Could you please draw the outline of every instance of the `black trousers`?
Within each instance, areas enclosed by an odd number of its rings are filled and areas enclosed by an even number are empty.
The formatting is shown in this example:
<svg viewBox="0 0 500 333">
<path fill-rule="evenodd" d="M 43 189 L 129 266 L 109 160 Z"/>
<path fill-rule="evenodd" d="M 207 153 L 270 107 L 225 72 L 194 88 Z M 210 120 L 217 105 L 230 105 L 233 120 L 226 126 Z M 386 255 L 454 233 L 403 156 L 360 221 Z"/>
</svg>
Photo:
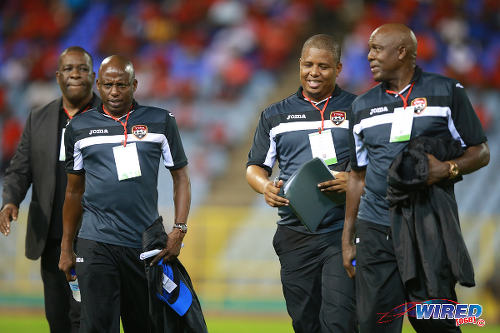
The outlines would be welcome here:
<svg viewBox="0 0 500 333">
<path fill-rule="evenodd" d="M 355 312 L 355 300 L 354 281 L 348 277 L 342 265 L 341 244 L 341 230 L 325 234 L 313 235 L 302 234 L 284 226 L 279 226 L 272 242 L 281 264 L 281 280 L 288 313 L 292 319 L 293 328 L 295 332 L 311 333 L 320 332 L 357 332 L 357 326 Z"/>
<path fill-rule="evenodd" d="M 44 250 L 41 257 L 41 274 L 44 291 L 45 314 L 50 328 L 50 333 L 59 333 L 78 332 L 80 323 L 80 303 L 74 300 L 64 273 L 59 270 L 58 266 L 60 255 L 60 246 L 61 240 L 57 239 L 48 239 Z"/>
<path fill-rule="evenodd" d="M 140 261 L 139 256 L 141 249 L 114 245 L 78 238 L 76 271 L 80 288 L 82 301 L 81 325 L 80 332 L 85 333 L 120 333 L 120 316 L 125 332 L 150 332 L 149 317 L 148 290 L 144 264 Z"/>
<path fill-rule="evenodd" d="M 421 280 L 414 281 L 405 287 L 402 282 L 397 265 L 392 239 L 390 235 L 390 227 L 357 219 L 356 226 L 356 290 L 357 312 L 361 333 L 383 333 L 402 332 L 403 316 L 397 317 L 381 317 L 385 313 L 392 313 L 393 309 L 408 302 L 418 302 L 427 300 L 425 287 Z M 455 321 L 450 319 L 444 320 L 431 319 L 425 320 L 408 316 L 413 328 L 419 333 L 461 332 L 459 328 L 455 326 Z M 452 300 L 456 301 L 456 295 Z"/>
</svg>

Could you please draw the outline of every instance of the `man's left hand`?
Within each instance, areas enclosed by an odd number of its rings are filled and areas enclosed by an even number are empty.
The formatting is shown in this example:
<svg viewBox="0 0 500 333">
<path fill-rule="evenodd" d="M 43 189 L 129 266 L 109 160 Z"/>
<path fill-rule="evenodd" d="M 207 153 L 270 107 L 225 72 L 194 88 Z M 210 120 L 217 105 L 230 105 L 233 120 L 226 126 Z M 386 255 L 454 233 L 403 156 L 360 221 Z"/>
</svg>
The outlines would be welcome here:
<svg viewBox="0 0 500 333">
<path fill-rule="evenodd" d="M 347 172 L 339 172 L 335 174 L 335 179 L 324 182 L 318 184 L 318 187 L 322 192 L 327 191 L 335 191 L 341 193 L 345 193 L 347 189 L 347 182 L 349 177 L 349 173 Z"/>
<path fill-rule="evenodd" d="M 445 162 L 439 160 L 431 154 L 427 154 L 429 167 L 428 174 L 427 185 L 431 185 L 449 177 L 449 164 Z"/>
<path fill-rule="evenodd" d="M 155 265 L 162 257 L 166 261 L 170 261 L 176 258 L 180 253 L 182 245 L 182 241 L 184 237 L 185 233 L 183 233 L 180 229 L 174 228 L 168 235 L 167 243 L 165 247 L 152 261 L 150 265 L 151 266 Z"/>
</svg>

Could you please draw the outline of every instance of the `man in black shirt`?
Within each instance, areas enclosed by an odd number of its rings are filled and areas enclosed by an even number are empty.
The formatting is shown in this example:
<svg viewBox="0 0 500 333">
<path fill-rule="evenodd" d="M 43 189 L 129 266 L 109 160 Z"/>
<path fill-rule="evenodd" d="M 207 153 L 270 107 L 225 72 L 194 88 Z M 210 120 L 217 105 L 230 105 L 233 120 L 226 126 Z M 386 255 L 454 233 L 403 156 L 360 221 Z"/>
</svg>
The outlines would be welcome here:
<svg viewBox="0 0 500 333">
<path fill-rule="evenodd" d="M 396 156 L 406 149 L 410 139 L 420 136 L 458 140 L 465 150 L 464 155 L 449 161 L 440 161 L 429 153 L 427 186 L 430 186 L 444 179 L 453 179 L 460 175 L 470 173 L 488 164 L 489 160 L 489 151 L 483 130 L 462 85 L 457 81 L 439 75 L 423 72 L 416 64 L 417 41 L 412 31 L 402 24 L 386 24 L 376 29 L 370 37 L 368 58 L 373 78 L 381 83 L 356 99 L 352 105 L 351 175 L 348 181 L 345 224 L 342 239 L 343 263 L 349 275 L 355 277 L 357 306 L 361 332 L 401 332 L 402 316 L 392 321 L 381 320 L 380 314 L 387 313 L 407 301 L 425 301 L 426 293 L 423 281 L 417 280 L 412 284 L 404 285 L 398 267 L 391 234 L 391 220 L 387 196 L 387 176 L 389 167 Z M 459 330 L 451 320 L 420 320 L 410 317 L 413 326 L 419 332 L 454 332 Z M 443 280 L 454 289 L 457 280 L 443 273 Z M 351 263 L 356 257 L 356 267 Z"/>
<path fill-rule="evenodd" d="M 341 251 L 341 233 L 344 216 L 344 205 L 338 206 L 328 212 L 315 232 L 309 232 L 288 206 L 288 200 L 278 195 L 281 187 L 300 166 L 314 157 L 321 157 L 331 170 L 338 171 L 335 180 L 317 184 L 322 191 L 345 192 L 349 157 L 348 144 L 350 115 L 349 110 L 355 95 L 342 90 L 335 82 L 342 68 L 340 60 L 340 45 L 330 35 L 314 35 L 305 42 L 299 62 L 301 86 L 297 92 L 285 99 L 268 107 L 261 115 L 247 163 L 247 181 L 254 190 L 264 195 L 265 202 L 272 207 L 277 207 L 280 218 L 273 243 L 281 265 L 281 279 L 288 312 L 292 319 L 295 332 L 356 332 L 354 293 L 354 285 L 342 268 Z M 276 159 L 279 163 L 280 174 L 278 183 L 269 179 Z"/>
<path fill-rule="evenodd" d="M 41 273 L 44 289 L 45 312 L 51 332 L 77 332 L 79 328 L 80 314 L 80 305 L 73 298 L 64 274 L 57 268 L 60 252 L 60 245 L 62 233 L 62 209 L 66 184 L 64 144 L 62 140 L 67 123 L 76 115 L 100 103 L 100 99 L 91 91 L 95 75 L 92 69 L 92 56 L 82 48 L 74 46 L 66 49 L 60 54 L 56 77 L 63 96 L 30 113 L 15 155 L 12 159 L 4 177 L 3 196 L 3 207 L 0 213 L 0 231 L 7 236 L 10 231 L 10 222 L 17 219 L 19 205 L 24 198 L 29 187 L 33 184 L 33 192 L 28 215 L 28 222 L 26 238 L 26 257 L 35 260 L 41 257 Z"/>
</svg>

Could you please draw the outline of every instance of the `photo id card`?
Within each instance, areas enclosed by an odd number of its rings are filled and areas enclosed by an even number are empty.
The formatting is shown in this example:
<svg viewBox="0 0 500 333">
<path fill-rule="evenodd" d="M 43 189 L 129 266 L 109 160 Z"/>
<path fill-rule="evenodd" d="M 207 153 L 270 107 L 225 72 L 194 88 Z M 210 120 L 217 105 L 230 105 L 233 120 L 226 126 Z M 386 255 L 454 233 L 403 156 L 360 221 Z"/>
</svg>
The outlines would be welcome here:
<svg viewBox="0 0 500 333">
<path fill-rule="evenodd" d="M 130 143 L 125 146 L 121 145 L 119 146 L 113 147 L 113 151 L 118 178 L 119 181 L 132 178 L 139 177 L 141 176 L 141 171 L 138 156 L 136 143 Z"/>
<path fill-rule="evenodd" d="M 410 140 L 413 120 L 414 108 L 413 106 L 407 106 L 406 109 L 402 107 L 396 108 L 394 109 L 392 127 L 391 126 L 390 142 L 402 142 Z"/>
<path fill-rule="evenodd" d="M 322 130 L 321 134 L 317 132 L 309 134 L 309 139 L 313 158 L 317 157 L 322 159 L 327 165 L 331 165 L 337 163 L 337 159 L 333 140 L 330 128 L 327 130 Z"/>
</svg>

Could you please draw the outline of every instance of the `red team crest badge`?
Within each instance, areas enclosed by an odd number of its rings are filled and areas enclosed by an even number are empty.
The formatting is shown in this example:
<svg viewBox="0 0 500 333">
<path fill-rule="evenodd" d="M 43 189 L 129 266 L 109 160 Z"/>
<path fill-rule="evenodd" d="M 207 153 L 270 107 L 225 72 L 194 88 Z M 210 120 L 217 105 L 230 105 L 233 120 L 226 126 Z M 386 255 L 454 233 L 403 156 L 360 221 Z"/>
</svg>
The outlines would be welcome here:
<svg viewBox="0 0 500 333">
<path fill-rule="evenodd" d="M 412 100 L 411 105 L 412 106 L 414 106 L 414 112 L 418 114 L 422 112 L 427 106 L 427 101 L 425 97 L 423 98 L 416 98 Z"/>
<path fill-rule="evenodd" d="M 132 134 L 138 138 L 138 139 L 142 139 L 143 138 L 147 135 L 148 131 L 148 127 L 145 125 L 136 125 L 132 127 Z"/>
<path fill-rule="evenodd" d="M 346 119 L 346 113 L 342 111 L 332 111 L 330 114 L 330 119 L 334 124 L 338 126 L 339 125 Z"/>
</svg>

